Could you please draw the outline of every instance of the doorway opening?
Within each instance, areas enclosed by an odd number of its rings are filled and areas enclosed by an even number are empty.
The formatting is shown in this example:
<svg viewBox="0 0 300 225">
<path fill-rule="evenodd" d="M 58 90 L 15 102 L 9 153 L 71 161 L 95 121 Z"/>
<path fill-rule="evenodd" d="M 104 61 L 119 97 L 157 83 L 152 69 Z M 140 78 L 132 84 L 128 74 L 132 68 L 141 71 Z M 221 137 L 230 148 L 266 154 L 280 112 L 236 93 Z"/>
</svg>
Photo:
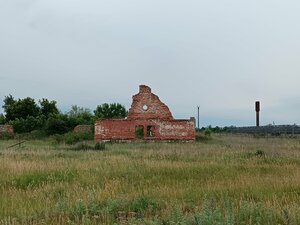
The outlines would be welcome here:
<svg viewBox="0 0 300 225">
<path fill-rule="evenodd" d="M 154 137 L 154 126 L 152 126 L 148 125 L 147 128 L 147 137 L 149 138 Z"/>
<path fill-rule="evenodd" d="M 139 125 L 135 127 L 135 135 L 136 139 L 143 139 L 144 137 L 144 127 L 141 125 Z"/>
</svg>

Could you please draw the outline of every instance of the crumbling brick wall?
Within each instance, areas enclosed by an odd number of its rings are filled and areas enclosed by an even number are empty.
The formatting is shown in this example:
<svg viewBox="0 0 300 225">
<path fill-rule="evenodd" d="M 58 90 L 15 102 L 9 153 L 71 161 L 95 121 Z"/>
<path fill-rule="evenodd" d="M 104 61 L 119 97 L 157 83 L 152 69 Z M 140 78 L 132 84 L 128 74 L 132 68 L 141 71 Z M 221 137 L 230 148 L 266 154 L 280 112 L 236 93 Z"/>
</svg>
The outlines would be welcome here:
<svg viewBox="0 0 300 225">
<path fill-rule="evenodd" d="M 194 140 L 195 138 L 195 129 L 194 122 L 189 120 L 171 120 L 169 121 L 156 121 L 156 125 L 158 132 L 158 138 L 161 140 Z"/>
<path fill-rule="evenodd" d="M 74 128 L 74 132 L 79 133 L 88 133 L 92 132 L 92 125 L 78 125 Z"/>
<path fill-rule="evenodd" d="M 133 140 L 137 139 L 136 132 L 137 127 L 142 127 L 143 131 L 143 139 L 146 140 L 195 140 L 195 131 L 194 122 L 190 120 L 160 120 L 156 119 L 146 120 L 131 120 L 125 119 L 123 120 L 98 120 L 95 125 L 95 141 L 102 140 Z"/>
<path fill-rule="evenodd" d="M 11 125 L 0 125 L 0 133 L 6 133 L 13 134 L 14 133 L 13 126 Z"/>
<path fill-rule="evenodd" d="M 137 129 L 140 129 L 142 133 L 142 139 L 147 140 L 176 140 L 195 141 L 195 125 L 193 120 L 175 120 L 172 115 L 167 105 L 161 102 L 157 95 L 153 94 L 150 88 L 144 85 L 140 85 L 139 93 L 133 96 L 132 104 L 126 119 L 117 119 L 98 120 L 95 124 L 95 142 L 103 140 L 134 140 L 139 138 L 137 135 Z"/>
<path fill-rule="evenodd" d="M 158 96 L 152 93 L 150 87 L 144 85 L 140 85 L 140 89 L 138 94 L 134 95 L 132 98 L 132 104 L 130 109 L 129 110 L 128 115 L 128 119 L 156 119 L 169 120 L 173 119 L 173 117 L 168 107 L 168 106 L 161 102 Z"/>
</svg>

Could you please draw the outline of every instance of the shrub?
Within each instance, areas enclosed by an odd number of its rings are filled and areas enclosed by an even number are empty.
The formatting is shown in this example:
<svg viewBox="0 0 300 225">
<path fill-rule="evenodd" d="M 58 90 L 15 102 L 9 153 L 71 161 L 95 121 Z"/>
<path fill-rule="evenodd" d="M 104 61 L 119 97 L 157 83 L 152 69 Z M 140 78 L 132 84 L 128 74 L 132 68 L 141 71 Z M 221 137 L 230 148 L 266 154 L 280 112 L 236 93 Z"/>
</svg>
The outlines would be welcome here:
<svg viewBox="0 0 300 225">
<path fill-rule="evenodd" d="M 105 150 L 105 146 L 106 147 L 104 142 L 97 142 L 94 147 L 94 150 Z"/>
<path fill-rule="evenodd" d="M 210 137 L 212 132 L 210 128 L 205 128 L 204 133 L 205 136 Z"/>
<path fill-rule="evenodd" d="M 68 149 L 78 151 L 96 150 L 102 151 L 105 150 L 105 143 L 101 142 L 102 143 L 97 143 L 93 146 L 88 144 L 84 142 L 80 143 Z"/>
<path fill-rule="evenodd" d="M 204 142 L 205 143 L 212 139 L 211 136 L 203 135 L 202 133 L 198 132 L 197 131 L 195 139 L 197 143 L 198 142 Z"/>
<path fill-rule="evenodd" d="M 94 147 L 85 143 L 79 143 L 79 144 L 72 148 L 72 150 L 76 150 L 80 151 L 81 150 L 86 150 L 84 151 L 89 150 L 93 150 L 94 148 Z"/>
<path fill-rule="evenodd" d="M 78 133 L 69 132 L 68 134 L 67 132 L 64 136 L 64 139 L 65 143 L 70 145 L 73 144 L 74 144 L 80 141 L 80 137 L 79 137 Z"/>
<path fill-rule="evenodd" d="M 70 145 L 73 144 L 77 143 L 81 141 L 87 140 L 91 140 L 93 139 L 93 135 L 92 133 L 80 132 L 69 132 L 68 134 L 67 132 L 64 136 L 65 143 Z"/>
<path fill-rule="evenodd" d="M 68 131 L 68 127 L 66 121 L 61 118 L 50 117 L 46 122 L 45 127 L 45 131 L 48 135 L 57 134 L 62 134 Z"/>
<path fill-rule="evenodd" d="M 265 156 L 265 152 L 264 151 L 259 149 L 259 150 L 256 151 L 254 155 L 260 157 L 264 157 Z"/>
<path fill-rule="evenodd" d="M 31 131 L 31 132 L 27 134 L 27 138 L 30 139 L 42 139 L 46 137 L 47 136 L 45 131 L 43 130 L 35 130 Z"/>
<path fill-rule="evenodd" d="M 141 126 L 137 126 L 135 131 L 135 135 L 137 139 L 143 139 L 144 135 L 144 128 Z"/>
<path fill-rule="evenodd" d="M 65 212 L 69 217 L 71 221 L 82 220 L 84 216 L 85 219 L 94 218 L 98 218 L 99 220 L 97 224 L 102 224 L 101 218 L 106 217 L 106 223 L 108 218 L 111 222 L 107 224 L 116 224 L 122 222 L 128 221 L 132 219 L 145 218 L 145 214 L 156 215 L 160 203 L 153 199 L 143 196 L 141 196 L 131 200 L 125 199 L 108 199 L 103 201 L 99 201 L 95 200 L 84 201 L 80 199 Z M 144 224 L 146 223 L 137 223 L 133 224 Z M 125 224 L 130 224 L 129 222 Z"/>
<path fill-rule="evenodd" d="M 42 116 L 37 117 L 29 116 L 24 119 L 25 118 L 18 118 L 12 121 L 10 121 L 10 123 L 13 127 L 15 132 L 18 133 L 23 133 L 30 132 L 34 130 L 42 128 L 44 124 L 45 118 Z"/>
<path fill-rule="evenodd" d="M 57 134 L 55 134 L 51 136 L 51 140 L 52 138 L 56 144 L 58 144 L 62 143 L 64 139 L 63 135 Z"/>
<path fill-rule="evenodd" d="M 15 136 L 11 133 L 5 132 L 1 133 L 0 134 L 0 140 L 7 140 L 15 138 L 13 137 Z"/>
</svg>

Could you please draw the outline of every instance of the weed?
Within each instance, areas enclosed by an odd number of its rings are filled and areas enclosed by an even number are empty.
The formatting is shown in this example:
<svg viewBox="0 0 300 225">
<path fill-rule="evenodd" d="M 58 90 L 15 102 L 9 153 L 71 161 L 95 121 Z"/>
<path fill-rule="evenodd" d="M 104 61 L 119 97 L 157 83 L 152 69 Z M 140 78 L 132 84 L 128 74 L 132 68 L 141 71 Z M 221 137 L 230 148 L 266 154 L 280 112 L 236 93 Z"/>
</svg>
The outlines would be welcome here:
<svg viewBox="0 0 300 225">
<path fill-rule="evenodd" d="M 85 215 L 87 213 L 87 209 L 85 203 L 81 200 L 79 200 L 75 205 L 72 211 L 71 212 L 72 217 L 77 218 L 78 218 L 82 219 L 83 215 Z"/>
<path fill-rule="evenodd" d="M 290 221 L 291 223 L 289 213 L 287 209 L 284 209 L 283 212 L 283 220 L 285 225 L 290 225 L 291 224 Z"/>
<path fill-rule="evenodd" d="M 63 142 L 64 138 L 63 139 L 63 135 L 59 134 L 55 134 L 51 136 L 50 137 L 51 140 L 52 138 L 55 144 L 59 144 Z"/>
<path fill-rule="evenodd" d="M 45 183 L 62 181 L 64 182 L 68 182 L 74 179 L 77 174 L 75 171 L 56 171 L 50 172 L 44 171 L 46 172 L 35 172 L 18 176 L 14 179 L 13 183 L 16 188 L 24 189 L 36 187 L 45 184 Z"/>
<path fill-rule="evenodd" d="M 195 215 L 195 220 L 197 224 L 205 225 L 216 224 L 222 224 L 223 219 L 222 216 L 221 211 L 219 207 L 211 206 L 213 205 L 209 203 L 205 203 L 202 209 L 199 213 Z"/>
<path fill-rule="evenodd" d="M 86 143 L 80 143 L 71 148 L 71 150 L 73 150 L 82 151 L 82 150 L 84 151 L 89 150 L 93 150 L 93 146 L 91 146 Z"/>
<path fill-rule="evenodd" d="M 197 134 L 196 132 L 196 137 L 195 138 L 196 142 L 200 142 L 207 143 L 212 139 L 210 135 L 203 135 L 203 134 L 198 132 Z"/>
<path fill-rule="evenodd" d="M 205 128 L 204 133 L 204 134 L 206 137 L 210 137 L 212 132 L 210 128 Z"/>
<path fill-rule="evenodd" d="M 105 143 L 101 142 L 102 143 L 97 143 L 93 146 L 88 144 L 84 142 L 83 142 L 81 143 L 80 143 L 72 147 L 71 147 L 67 149 L 78 151 L 83 151 L 92 150 L 101 151 L 105 150 Z"/>
<path fill-rule="evenodd" d="M 254 154 L 255 156 L 260 157 L 265 157 L 265 152 L 264 151 L 259 149 L 260 150 L 257 150 Z"/>
<path fill-rule="evenodd" d="M 9 140 L 14 138 L 14 134 L 6 132 L 1 132 L 0 135 L 0 140 Z"/>
<path fill-rule="evenodd" d="M 156 210 L 158 206 L 157 202 L 153 200 L 148 197 L 144 196 L 141 196 L 137 198 L 132 202 L 131 207 L 130 207 L 132 211 L 139 213 L 140 215 L 144 214 L 144 213 L 147 209 L 151 208 L 151 210 Z"/>
<path fill-rule="evenodd" d="M 71 145 L 77 143 L 81 141 L 87 140 L 91 140 L 93 139 L 93 135 L 92 132 L 88 133 L 82 132 L 71 132 L 64 134 L 64 139 L 65 143 Z"/>
<path fill-rule="evenodd" d="M 97 142 L 94 147 L 94 150 L 101 150 L 99 151 L 104 150 L 105 150 L 106 146 L 104 142 Z"/>
</svg>

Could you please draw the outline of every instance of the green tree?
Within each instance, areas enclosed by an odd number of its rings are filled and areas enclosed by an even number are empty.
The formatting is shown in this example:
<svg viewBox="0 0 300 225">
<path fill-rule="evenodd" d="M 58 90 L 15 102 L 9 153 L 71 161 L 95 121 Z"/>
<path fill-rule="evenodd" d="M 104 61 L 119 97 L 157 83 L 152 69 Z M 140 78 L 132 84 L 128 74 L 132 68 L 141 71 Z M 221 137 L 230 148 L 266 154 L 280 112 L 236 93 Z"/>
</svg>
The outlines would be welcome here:
<svg viewBox="0 0 300 225">
<path fill-rule="evenodd" d="M 15 100 L 12 95 L 7 95 L 9 96 L 5 96 L 3 108 L 5 113 L 5 122 L 9 123 L 9 124 L 13 125 L 15 132 L 19 133 L 28 132 L 33 131 L 31 130 L 41 129 L 45 128 L 46 122 L 51 115 L 59 114 L 59 112 L 56 105 L 56 101 L 50 101 L 44 98 L 41 100 L 39 100 L 39 106 L 34 99 L 29 97 L 22 99 Z M 3 117 L 0 122 L 2 123 Z"/>
<path fill-rule="evenodd" d="M 13 125 L 15 133 L 21 133 L 30 132 L 34 130 L 40 129 L 44 126 L 45 120 L 43 117 L 39 116 L 35 117 L 31 116 L 27 116 L 26 118 L 17 118 L 14 120 L 10 121 L 10 124 Z"/>
<path fill-rule="evenodd" d="M 7 95 L 9 96 L 5 96 L 4 101 L 4 105 L 1 107 L 3 108 L 6 115 L 6 117 L 5 115 L 7 121 L 8 121 L 12 120 L 16 118 L 14 104 L 15 106 L 16 101 L 13 97 L 12 95 Z"/>
<path fill-rule="evenodd" d="M 38 106 L 35 102 L 35 100 L 29 97 L 22 99 L 14 100 L 14 98 L 10 95 L 5 97 L 4 102 L 3 109 L 4 107 L 5 114 L 7 121 L 11 121 L 17 119 L 25 119 L 30 116 L 33 117 L 37 117 L 39 114 L 40 110 Z"/>
<path fill-rule="evenodd" d="M 102 119 L 119 118 L 124 118 L 127 116 L 127 112 L 124 106 L 118 103 L 113 103 L 111 104 L 105 103 L 101 105 L 98 105 L 95 111 L 94 111 L 96 118 Z"/>
<path fill-rule="evenodd" d="M 4 115 L 2 114 L 0 114 L 0 125 L 2 125 L 6 123 L 6 119 Z"/>
<path fill-rule="evenodd" d="M 62 134 L 68 132 L 70 129 L 70 127 L 67 115 L 59 114 L 54 115 L 53 113 L 47 120 L 45 124 L 45 131 L 48 135 L 57 134 Z"/>
<path fill-rule="evenodd" d="M 71 108 L 71 110 L 67 113 L 69 117 L 69 119 L 74 121 L 76 124 L 76 125 L 80 124 L 84 124 L 88 125 L 89 124 L 93 124 L 95 120 L 95 119 L 90 109 L 77 106 L 78 105 L 72 105 Z"/>
<path fill-rule="evenodd" d="M 48 117 L 53 114 L 58 114 L 59 112 L 59 111 L 56 105 L 56 101 L 52 100 L 53 101 L 49 101 L 48 99 L 43 98 L 42 100 L 39 100 L 40 108 L 40 113 L 46 117 L 46 118 L 50 118 Z"/>
</svg>

